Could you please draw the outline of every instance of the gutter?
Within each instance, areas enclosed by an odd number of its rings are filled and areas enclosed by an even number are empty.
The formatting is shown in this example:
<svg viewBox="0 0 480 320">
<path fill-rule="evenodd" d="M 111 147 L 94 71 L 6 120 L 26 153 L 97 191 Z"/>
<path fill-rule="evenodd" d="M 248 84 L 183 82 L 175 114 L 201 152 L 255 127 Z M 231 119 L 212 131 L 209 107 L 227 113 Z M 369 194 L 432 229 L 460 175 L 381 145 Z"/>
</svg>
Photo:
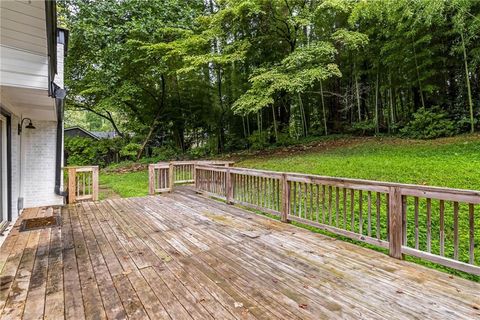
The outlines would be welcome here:
<svg viewBox="0 0 480 320">
<path fill-rule="evenodd" d="M 67 194 L 65 191 L 61 190 L 62 166 L 63 140 L 63 126 L 64 104 L 65 90 L 55 86 L 55 92 L 54 90 L 55 97 L 55 101 L 57 112 L 57 121 L 56 144 L 56 149 L 55 172 L 55 186 L 54 190 L 55 194 L 65 197 Z"/>
</svg>

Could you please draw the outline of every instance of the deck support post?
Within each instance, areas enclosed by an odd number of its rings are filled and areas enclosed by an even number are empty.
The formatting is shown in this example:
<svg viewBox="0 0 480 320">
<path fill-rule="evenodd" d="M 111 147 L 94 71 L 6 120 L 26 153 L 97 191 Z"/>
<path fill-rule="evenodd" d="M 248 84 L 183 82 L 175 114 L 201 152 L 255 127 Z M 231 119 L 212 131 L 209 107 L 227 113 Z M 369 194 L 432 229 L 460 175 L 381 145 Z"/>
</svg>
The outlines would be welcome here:
<svg viewBox="0 0 480 320">
<path fill-rule="evenodd" d="M 99 187 L 98 183 L 99 179 L 99 167 L 97 166 L 93 166 L 92 169 L 92 200 L 94 201 L 98 201 Z"/>
<path fill-rule="evenodd" d="M 232 178 L 232 172 L 231 174 L 230 169 L 227 165 L 226 174 L 226 203 L 231 205 L 232 203 L 233 205 L 233 200 L 234 182 Z"/>
<path fill-rule="evenodd" d="M 287 223 L 288 221 L 288 217 L 290 209 L 290 188 L 286 173 L 283 173 L 281 181 L 282 181 L 282 202 L 281 221 Z"/>
<path fill-rule="evenodd" d="M 389 193 L 389 213 L 388 211 L 389 219 L 389 255 L 394 258 L 403 259 L 402 249 L 403 229 L 402 231 L 403 224 L 403 220 L 402 197 L 401 193 L 400 188 L 396 187 L 391 187 Z"/>
<path fill-rule="evenodd" d="M 150 195 L 154 195 L 155 193 L 155 168 L 153 164 L 150 164 L 148 168 L 149 176 L 149 193 Z"/>
<path fill-rule="evenodd" d="M 169 163 L 169 192 L 173 192 L 174 182 L 174 165 L 173 163 Z"/>
<path fill-rule="evenodd" d="M 76 168 L 71 167 L 73 168 L 68 168 L 68 203 L 75 203 L 76 201 Z"/>
</svg>

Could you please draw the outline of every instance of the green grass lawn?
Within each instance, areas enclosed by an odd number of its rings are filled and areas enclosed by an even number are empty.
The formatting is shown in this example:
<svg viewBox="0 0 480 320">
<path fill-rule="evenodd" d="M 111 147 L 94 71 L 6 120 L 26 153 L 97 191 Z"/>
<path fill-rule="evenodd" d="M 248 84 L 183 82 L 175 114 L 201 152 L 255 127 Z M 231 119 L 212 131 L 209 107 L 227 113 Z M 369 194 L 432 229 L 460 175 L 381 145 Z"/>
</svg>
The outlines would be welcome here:
<svg viewBox="0 0 480 320">
<path fill-rule="evenodd" d="M 99 184 L 108 188 L 112 190 L 116 193 L 122 197 L 135 197 L 146 196 L 148 193 L 148 173 L 145 169 L 145 171 L 141 171 L 125 173 L 107 173 L 102 171 L 99 176 Z M 100 198 L 103 198 L 102 194 L 100 194 Z"/>
<path fill-rule="evenodd" d="M 355 139 L 352 143 L 333 148 L 323 151 L 319 150 L 298 154 L 275 154 L 246 159 L 238 162 L 237 166 L 278 171 L 293 172 L 384 181 L 480 190 L 480 135 L 473 135 L 427 141 L 405 140 L 392 138 L 370 139 L 363 143 L 359 142 Z"/>
</svg>

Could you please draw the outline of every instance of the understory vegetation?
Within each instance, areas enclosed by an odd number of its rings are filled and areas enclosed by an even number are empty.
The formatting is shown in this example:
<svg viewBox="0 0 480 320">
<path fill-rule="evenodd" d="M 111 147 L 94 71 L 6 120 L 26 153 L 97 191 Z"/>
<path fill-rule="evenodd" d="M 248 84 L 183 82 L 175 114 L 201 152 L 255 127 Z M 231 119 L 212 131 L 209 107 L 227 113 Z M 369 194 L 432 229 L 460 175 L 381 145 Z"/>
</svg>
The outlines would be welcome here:
<svg viewBox="0 0 480 320">
<path fill-rule="evenodd" d="M 434 139 L 477 130 L 480 125 L 480 2 L 469 0 L 389 0 L 367 1 L 331 0 L 206 0 L 161 0 L 92 1 L 64 0 L 59 3 L 61 20 L 70 33 L 65 79 L 67 90 L 67 125 L 80 125 L 89 130 L 114 130 L 124 140 L 116 150 L 118 161 L 148 157 L 167 159 L 182 157 L 204 157 L 244 149 L 262 149 L 270 145 L 283 146 L 307 139 L 336 134 L 367 136 L 387 134 L 419 139 Z M 95 156 L 89 150 L 85 155 L 92 164 L 110 163 Z M 70 158 L 72 162 L 88 162 L 81 158 Z"/>
</svg>

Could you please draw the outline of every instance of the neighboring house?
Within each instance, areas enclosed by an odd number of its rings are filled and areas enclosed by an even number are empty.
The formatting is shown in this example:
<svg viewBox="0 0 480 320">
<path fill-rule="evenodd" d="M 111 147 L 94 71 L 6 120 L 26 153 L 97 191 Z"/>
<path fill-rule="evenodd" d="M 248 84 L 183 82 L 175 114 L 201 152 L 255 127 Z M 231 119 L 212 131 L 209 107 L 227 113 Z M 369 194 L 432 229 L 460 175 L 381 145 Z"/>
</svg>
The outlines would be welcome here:
<svg viewBox="0 0 480 320">
<path fill-rule="evenodd" d="M 77 126 L 73 127 L 67 128 L 66 127 L 64 131 L 65 137 L 76 137 L 91 138 L 96 140 L 103 139 L 112 139 L 116 137 L 117 137 L 117 133 L 114 131 L 89 131 L 81 127 Z"/>
<path fill-rule="evenodd" d="M 90 138 L 94 140 L 99 140 L 100 138 L 92 133 L 92 132 L 86 130 L 80 127 L 76 126 L 76 127 L 65 128 L 64 132 L 64 136 L 67 137 L 73 137 Z"/>
<path fill-rule="evenodd" d="M 1 227 L 16 220 L 23 208 L 50 205 L 61 205 L 65 202 L 62 189 L 63 133 L 63 100 L 66 93 L 63 87 L 63 65 L 68 35 L 67 31 L 56 27 L 56 1 L 16 1 L 0 1 L 1 18 L 0 29 L 0 88 L 1 92 L 0 107 L 0 160 L 1 167 L 0 180 L 0 210 Z"/>
</svg>

